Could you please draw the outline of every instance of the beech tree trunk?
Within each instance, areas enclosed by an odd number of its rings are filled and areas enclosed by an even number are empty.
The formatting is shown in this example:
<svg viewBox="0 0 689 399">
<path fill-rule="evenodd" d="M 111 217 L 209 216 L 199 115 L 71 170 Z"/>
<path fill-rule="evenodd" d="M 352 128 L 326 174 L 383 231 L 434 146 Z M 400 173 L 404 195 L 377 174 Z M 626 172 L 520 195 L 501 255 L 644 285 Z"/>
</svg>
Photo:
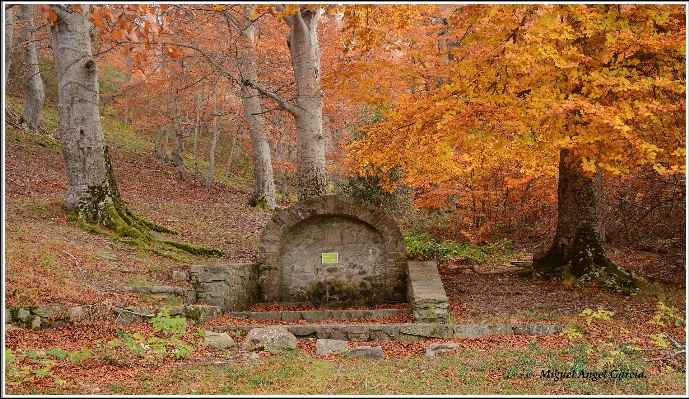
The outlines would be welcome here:
<svg viewBox="0 0 689 399">
<path fill-rule="evenodd" d="M 12 6 L 6 6 L 5 15 L 5 80 L 5 89 L 7 88 L 7 84 L 10 70 L 11 60 L 13 44 L 13 31 L 14 27 L 13 22 L 13 10 Z"/>
<path fill-rule="evenodd" d="M 67 175 L 68 191 L 64 206 L 79 222 L 99 223 L 111 229 L 121 236 L 144 238 L 143 232 L 135 227 L 134 216 L 128 211 L 119 194 L 100 123 L 97 64 L 91 53 L 91 34 L 93 26 L 89 19 L 89 5 L 82 5 L 83 13 L 72 9 L 71 6 L 51 5 L 51 9 L 56 13 L 57 19 L 52 27 L 52 46 L 58 85 L 58 114 L 61 144 Z"/>
<path fill-rule="evenodd" d="M 252 156 L 254 167 L 254 192 L 250 201 L 252 206 L 262 206 L 271 210 L 276 208 L 274 176 L 269 144 L 265 136 L 265 121 L 258 91 L 246 83 L 247 80 L 253 82 L 257 81 L 257 66 L 255 46 L 255 33 L 256 27 L 255 22 L 250 19 L 255 6 L 246 6 L 243 11 L 244 20 L 234 19 L 236 29 L 242 36 L 244 42 L 238 46 L 240 69 L 242 76 L 241 97 L 244 107 L 244 116 L 249 128 L 249 134 L 252 147 Z"/>
<path fill-rule="evenodd" d="M 24 122 L 27 129 L 33 132 L 38 132 L 38 124 L 45 97 L 45 89 L 40 75 L 34 39 L 34 4 L 21 4 L 19 19 L 21 22 L 19 33 L 20 41 L 22 44 L 22 56 L 23 62 L 22 75 L 25 80 L 26 96 L 25 106 L 23 114 Z"/>
<path fill-rule="evenodd" d="M 52 45 L 58 82 L 58 99 L 59 125 L 63 156 L 67 170 L 68 192 L 64 206 L 69 212 L 79 207 L 87 208 L 87 218 L 98 220 L 98 210 L 93 207 L 97 190 L 109 196 L 110 190 L 106 176 L 105 153 L 105 142 L 100 123 L 98 106 L 99 102 L 97 64 L 91 53 L 91 43 L 90 32 L 93 27 L 86 14 L 56 5 L 51 5 L 52 10 L 57 14 L 57 19 L 52 27 Z M 88 13 L 88 5 L 83 12 Z"/>
<path fill-rule="evenodd" d="M 145 220 L 131 213 L 124 203 L 118 190 L 100 123 L 97 65 L 91 51 L 91 34 L 93 26 L 89 19 L 89 4 L 82 4 L 83 13 L 69 6 L 50 5 L 57 17 L 52 26 L 52 44 L 58 87 L 58 121 L 61 137 L 61 144 L 67 172 L 68 192 L 64 207 L 81 226 L 88 224 L 101 224 L 114 232 L 117 237 L 125 237 L 131 245 L 145 248 L 154 240 L 150 230 L 174 234 L 175 232 Z M 215 249 L 161 239 L 162 244 L 197 255 L 214 256 L 224 256 L 223 252 Z"/>
<path fill-rule="evenodd" d="M 186 181 L 185 171 L 185 167 L 183 158 L 182 154 L 184 149 L 184 127 L 182 123 L 182 119 L 181 115 L 175 116 L 176 125 L 173 137 L 174 146 L 170 158 L 174 166 L 177 167 L 179 175 L 181 180 Z"/>
<path fill-rule="evenodd" d="M 578 279 L 578 285 L 583 286 L 592 281 L 597 281 L 600 286 L 628 294 L 636 292 L 639 281 L 633 274 L 616 265 L 607 257 L 603 244 L 605 235 L 602 179 L 600 171 L 592 177 L 584 175 L 577 164 L 568 161 L 569 150 L 563 149 L 560 154 L 558 192 L 558 220 L 555 238 L 551 248 L 544 254 L 534 258 L 534 272 L 539 276 L 549 278 L 553 277 L 561 279 L 572 277 Z"/>
<path fill-rule="evenodd" d="M 323 95 L 319 81 L 320 51 L 317 35 L 317 26 L 321 11 L 320 8 L 309 8 L 301 4 L 297 13 L 283 18 L 291 29 L 288 40 L 297 87 L 296 106 L 288 109 L 295 119 L 297 138 L 297 177 L 298 197 L 300 201 L 316 196 L 325 195 L 327 191 L 327 175 L 325 165 L 325 155 L 322 120 Z"/>
<path fill-rule="evenodd" d="M 211 144 L 209 152 L 209 167 L 206 179 L 205 188 L 210 188 L 212 180 L 212 176 L 215 164 L 215 151 L 217 143 L 218 135 L 218 131 L 217 120 L 218 116 L 217 95 L 217 88 L 218 80 L 217 75 L 214 80 L 213 91 L 213 128 Z"/>
</svg>

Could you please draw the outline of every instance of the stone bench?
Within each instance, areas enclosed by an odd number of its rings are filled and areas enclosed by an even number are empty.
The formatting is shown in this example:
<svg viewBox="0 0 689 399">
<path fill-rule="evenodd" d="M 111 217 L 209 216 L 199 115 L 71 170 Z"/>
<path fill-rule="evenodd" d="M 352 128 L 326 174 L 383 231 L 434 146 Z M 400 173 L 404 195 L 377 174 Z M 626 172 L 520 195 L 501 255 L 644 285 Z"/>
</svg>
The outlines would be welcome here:
<svg viewBox="0 0 689 399">
<path fill-rule="evenodd" d="M 447 323 L 449 315 L 449 301 L 447 297 L 438 271 L 436 262 L 430 261 L 423 262 L 415 261 L 408 261 L 408 297 L 415 323 Z"/>
</svg>

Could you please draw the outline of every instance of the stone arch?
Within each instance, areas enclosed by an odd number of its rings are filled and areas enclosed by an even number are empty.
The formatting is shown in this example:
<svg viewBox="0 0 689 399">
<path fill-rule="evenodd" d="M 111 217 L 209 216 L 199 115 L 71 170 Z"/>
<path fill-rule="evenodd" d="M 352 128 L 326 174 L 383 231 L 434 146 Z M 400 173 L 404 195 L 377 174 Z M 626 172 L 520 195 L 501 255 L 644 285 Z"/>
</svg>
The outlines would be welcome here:
<svg viewBox="0 0 689 399">
<path fill-rule="evenodd" d="M 302 201 L 276 213 L 265 226 L 260 239 L 259 252 L 259 273 L 258 280 L 260 302 L 300 302 L 308 299 L 323 300 L 319 295 L 324 294 L 326 300 L 340 300 L 344 297 L 348 301 L 398 302 L 407 300 L 407 269 L 404 240 L 397 223 L 382 209 L 347 196 L 337 195 L 326 195 Z M 320 257 L 322 252 L 337 252 L 340 256 L 336 265 L 323 265 Z"/>
</svg>

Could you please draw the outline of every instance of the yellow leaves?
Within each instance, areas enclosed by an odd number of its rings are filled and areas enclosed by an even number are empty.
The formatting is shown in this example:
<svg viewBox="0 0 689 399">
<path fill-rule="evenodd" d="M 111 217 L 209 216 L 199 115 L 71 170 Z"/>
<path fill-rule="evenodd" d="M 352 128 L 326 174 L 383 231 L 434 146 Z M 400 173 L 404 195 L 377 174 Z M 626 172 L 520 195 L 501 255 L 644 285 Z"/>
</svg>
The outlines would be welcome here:
<svg viewBox="0 0 689 399">
<path fill-rule="evenodd" d="M 283 9 L 276 14 L 276 18 L 281 18 L 292 15 L 298 12 L 299 10 L 299 5 L 292 4 L 284 5 L 284 9 Z"/>
<path fill-rule="evenodd" d="M 596 173 L 597 169 L 596 161 L 592 159 L 585 156 L 582 160 L 582 164 L 581 164 L 583 171 L 587 173 L 592 174 Z"/>
<path fill-rule="evenodd" d="M 683 158 L 687 157 L 686 156 L 686 147 L 679 147 L 671 153 L 671 155 Z"/>
<path fill-rule="evenodd" d="M 217 4 L 214 4 L 210 9 L 212 12 L 217 13 L 230 9 L 230 6 Z"/>
<path fill-rule="evenodd" d="M 653 169 L 661 175 L 665 175 L 667 173 L 667 169 L 662 165 L 658 163 L 654 163 L 656 164 L 653 164 Z"/>
</svg>

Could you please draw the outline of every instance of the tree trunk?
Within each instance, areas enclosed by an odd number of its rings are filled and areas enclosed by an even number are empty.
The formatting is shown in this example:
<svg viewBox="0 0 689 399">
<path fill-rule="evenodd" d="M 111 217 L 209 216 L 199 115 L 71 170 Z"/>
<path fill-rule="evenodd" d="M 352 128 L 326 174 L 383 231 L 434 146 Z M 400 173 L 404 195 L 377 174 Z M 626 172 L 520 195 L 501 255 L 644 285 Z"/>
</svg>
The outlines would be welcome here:
<svg viewBox="0 0 689 399">
<path fill-rule="evenodd" d="M 100 223 L 122 236 L 141 238 L 146 237 L 141 230 L 130 226 L 133 216 L 129 212 L 120 197 L 107 153 L 107 149 L 100 123 L 97 66 L 91 52 L 91 37 L 92 25 L 88 17 L 89 5 L 83 5 L 84 15 L 68 6 L 51 5 L 52 10 L 57 14 L 57 19 L 52 27 L 52 45 L 58 84 L 58 104 L 60 139 L 67 172 L 68 193 L 63 207 L 75 216 L 77 220 L 89 223 Z"/>
<path fill-rule="evenodd" d="M 602 179 L 600 171 L 590 178 L 581 172 L 579 167 L 568 160 L 569 150 L 563 149 L 560 154 L 558 193 L 558 220 L 555 238 L 551 248 L 545 254 L 534 257 L 534 272 L 540 277 L 564 279 L 570 277 L 578 279 L 578 285 L 583 286 L 592 281 L 597 281 L 601 287 L 609 288 L 615 291 L 630 294 L 638 290 L 638 279 L 631 273 L 616 265 L 607 257 L 603 244 L 605 235 Z"/>
<path fill-rule="evenodd" d="M 269 145 L 265 137 L 265 123 L 262 108 L 258 91 L 243 82 L 241 89 L 241 96 L 244 106 L 244 115 L 249 128 L 249 132 L 252 148 L 252 155 L 254 167 L 254 192 L 250 201 L 252 206 L 262 206 L 271 210 L 276 208 L 274 176 Z M 243 39 L 242 45 L 238 45 L 239 59 L 243 81 L 249 80 L 253 82 L 257 81 L 257 67 L 255 45 L 255 33 L 256 27 L 255 22 L 250 19 L 255 6 L 246 6 L 243 12 L 245 20 L 235 20 L 235 24 Z"/>
<path fill-rule="evenodd" d="M 325 165 L 325 154 L 322 124 L 322 92 L 319 80 L 320 52 L 317 34 L 317 25 L 321 11 L 320 7 L 314 9 L 301 5 L 299 11 L 283 18 L 291 29 L 288 40 L 297 87 L 296 106 L 289 109 L 295 119 L 297 138 L 297 177 L 298 197 L 300 201 L 316 196 L 325 195 L 327 191 L 327 175 Z"/>
<path fill-rule="evenodd" d="M 68 190 L 64 208 L 72 213 L 71 218 L 87 229 L 92 230 L 89 224 L 100 224 L 115 232 L 115 238 L 127 238 L 127 243 L 142 248 L 150 248 L 149 244 L 155 240 L 149 230 L 175 234 L 175 232 L 145 220 L 131 213 L 124 203 L 118 190 L 100 123 L 97 66 L 91 52 L 91 34 L 93 26 L 89 19 L 89 4 L 82 4 L 83 13 L 75 10 L 70 6 L 50 5 L 57 17 L 52 27 L 52 44 L 58 87 L 58 121 L 67 174 Z M 160 243 L 195 255 L 223 256 L 222 251 L 163 239 Z M 164 256 L 165 252 L 155 252 Z"/>
<path fill-rule="evenodd" d="M 200 120 L 201 114 L 202 96 L 202 92 L 200 87 L 197 93 L 197 102 L 196 115 L 194 135 L 193 145 L 194 167 L 194 177 L 193 181 L 195 187 L 197 183 L 197 179 L 201 180 L 199 178 L 198 155 L 198 138 L 200 134 Z"/>
<path fill-rule="evenodd" d="M 234 133 L 232 139 L 230 150 L 227 163 L 225 176 L 223 182 L 225 185 L 229 179 L 229 175 L 235 151 L 237 145 L 238 127 L 237 129 L 235 125 Z"/>
<path fill-rule="evenodd" d="M 179 114 L 175 119 L 177 123 L 173 137 L 174 146 L 170 157 L 173 164 L 178 170 L 179 175 L 181 180 L 186 181 L 185 168 L 184 161 L 182 156 L 184 144 L 184 128 L 182 122 L 182 118 Z"/>
<path fill-rule="evenodd" d="M 7 85 L 10 69 L 12 52 L 13 44 L 13 32 L 14 28 L 13 17 L 13 8 L 7 8 L 5 11 L 5 77 L 5 90 L 7 89 Z"/>
<path fill-rule="evenodd" d="M 205 186 L 208 190 L 210 188 L 212 180 L 212 176 L 215 164 L 215 151 L 217 143 L 218 135 L 218 130 L 217 121 L 218 117 L 217 94 L 217 89 L 218 79 L 216 76 L 214 80 L 213 91 L 213 128 L 211 144 L 209 154 L 209 167 Z"/>
<path fill-rule="evenodd" d="M 40 75 L 34 39 L 34 4 L 24 4 L 20 6 L 20 13 L 19 18 L 21 22 L 21 26 L 19 31 L 20 41 L 22 44 L 23 74 L 23 79 L 25 79 L 26 99 L 23 115 L 25 125 L 27 129 L 33 132 L 38 132 L 38 124 L 45 97 L 45 89 Z"/>
</svg>

